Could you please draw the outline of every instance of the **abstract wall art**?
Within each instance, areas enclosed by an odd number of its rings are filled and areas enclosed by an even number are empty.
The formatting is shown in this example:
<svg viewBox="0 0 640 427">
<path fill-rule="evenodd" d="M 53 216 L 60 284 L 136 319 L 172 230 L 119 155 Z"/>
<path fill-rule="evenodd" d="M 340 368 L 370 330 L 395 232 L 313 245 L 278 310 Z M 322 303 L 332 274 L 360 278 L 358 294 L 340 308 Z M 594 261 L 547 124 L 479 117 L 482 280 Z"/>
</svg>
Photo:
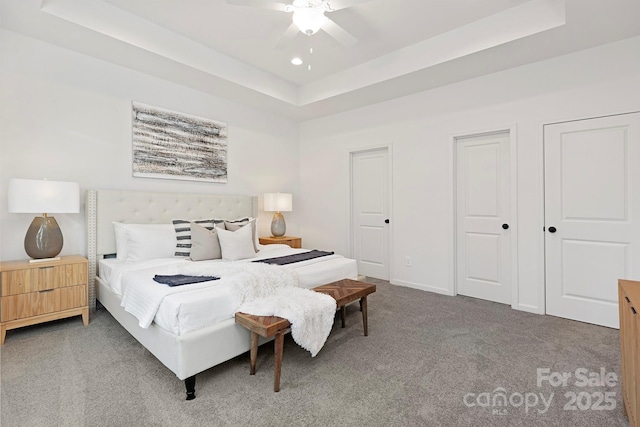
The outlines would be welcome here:
<svg viewBox="0 0 640 427">
<path fill-rule="evenodd" d="M 132 111 L 133 177 L 139 177 L 173 179 L 227 183 L 227 124 L 212 120 L 167 110 L 135 102 L 132 102 Z"/>
</svg>

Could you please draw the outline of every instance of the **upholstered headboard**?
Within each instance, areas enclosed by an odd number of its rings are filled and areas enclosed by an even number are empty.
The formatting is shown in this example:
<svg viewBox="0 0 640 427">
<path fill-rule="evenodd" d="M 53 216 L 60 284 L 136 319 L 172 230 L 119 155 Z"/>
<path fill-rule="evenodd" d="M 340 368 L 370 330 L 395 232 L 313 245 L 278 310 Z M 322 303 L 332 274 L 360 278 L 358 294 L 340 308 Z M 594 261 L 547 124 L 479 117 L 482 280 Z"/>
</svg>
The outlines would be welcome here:
<svg viewBox="0 0 640 427">
<path fill-rule="evenodd" d="M 87 251 L 89 262 L 89 306 L 95 309 L 95 283 L 97 260 L 108 254 L 116 253 L 114 226 L 113 222 L 148 224 L 153 223 L 170 223 L 174 218 L 191 219 L 216 218 L 231 219 L 247 216 L 257 217 L 257 197 L 245 195 L 187 194 L 179 193 L 163 193 L 116 190 L 87 190 L 86 197 L 87 239 L 88 246 Z"/>
</svg>

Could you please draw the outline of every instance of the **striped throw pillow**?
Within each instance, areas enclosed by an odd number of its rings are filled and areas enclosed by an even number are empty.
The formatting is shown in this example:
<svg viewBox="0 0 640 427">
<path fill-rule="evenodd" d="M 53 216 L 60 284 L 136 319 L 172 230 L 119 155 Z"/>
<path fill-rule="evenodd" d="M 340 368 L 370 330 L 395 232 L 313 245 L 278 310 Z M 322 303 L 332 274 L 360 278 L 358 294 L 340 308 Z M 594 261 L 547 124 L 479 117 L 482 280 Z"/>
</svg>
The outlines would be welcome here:
<svg viewBox="0 0 640 427">
<path fill-rule="evenodd" d="M 224 220 L 216 219 L 186 220 L 182 219 L 173 219 L 172 222 L 174 226 L 177 241 L 176 244 L 175 257 L 190 257 L 191 248 L 192 244 L 191 239 L 191 228 L 190 223 L 193 222 L 211 231 L 217 224 L 219 228 L 224 228 Z"/>
</svg>

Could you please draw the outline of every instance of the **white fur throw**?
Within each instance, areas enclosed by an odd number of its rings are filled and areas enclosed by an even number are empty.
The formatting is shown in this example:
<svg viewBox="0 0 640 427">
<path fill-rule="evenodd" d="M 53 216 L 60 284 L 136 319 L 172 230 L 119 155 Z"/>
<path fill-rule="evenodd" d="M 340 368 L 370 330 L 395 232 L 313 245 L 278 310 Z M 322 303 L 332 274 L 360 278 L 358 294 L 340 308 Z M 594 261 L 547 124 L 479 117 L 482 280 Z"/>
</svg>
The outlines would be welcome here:
<svg viewBox="0 0 640 427">
<path fill-rule="evenodd" d="M 298 286 L 297 274 L 291 269 L 262 263 L 240 262 L 229 261 L 209 264 L 210 265 L 197 263 L 189 264 L 180 269 L 180 273 L 190 275 L 211 275 L 219 277 L 228 285 L 232 286 L 236 299 L 236 307 L 247 301 L 272 295 L 280 288 L 289 288 Z"/>
<path fill-rule="evenodd" d="M 283 288 L 275 291 L 274 295 L 263 298 L 254 299 L 243 304 L 238 311 L 249 314 L 263 316 L 269 316 L 273 315 L 287 319 L 291 324 L 291 336 L 298 345 L 311 352 L 314 358 L 323 346 L 332 328 L 336 309 L 336 301 L 330 296 L 302 288 Z"/>
</svg>

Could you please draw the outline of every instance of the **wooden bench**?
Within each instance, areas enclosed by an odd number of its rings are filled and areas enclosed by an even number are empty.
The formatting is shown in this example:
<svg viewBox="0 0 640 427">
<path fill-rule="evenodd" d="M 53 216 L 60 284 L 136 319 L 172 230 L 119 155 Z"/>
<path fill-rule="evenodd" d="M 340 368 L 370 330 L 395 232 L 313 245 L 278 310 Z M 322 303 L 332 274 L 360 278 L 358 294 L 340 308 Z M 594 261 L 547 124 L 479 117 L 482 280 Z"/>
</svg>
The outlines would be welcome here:
<svg viewBox="0 0 640 427">
<path fill-rule="evenodd" d="M 314 291 L 323 293 L 332 296 L 336 301 L 337 307 L 341 312 L 342 329 L 345 327 L 346 311 L 346 305 L 347 305 L 359 299 L 363 318 L 364 335 L 368 337 L 368 324 L 367 301 L 367 296 L 376 291 L 376 285 L 349 279 L 344 279 L 339 281 L 313 288 Z"/>
<path fill-rule="evenodd" d="M 279 392 L 283 351 L 284 335 L 290 331 L 290 322 L 286 319 L 275 316 L 259 316 L 238 312 L 235 316 L 235 322 L 251 331 L 250 346 L 250 375 L 255 375 L 255 371 L 259 336 L 266 338 L 274 337 L 274 357 L 275 361 L 274 374 L 274 392 Z M 314 288 L 312 290 L 332 296 L 336 301 L 337 308 L 341 311 L 342 328 L 345 328 L 346 305 L 359 299 L 360 301 L 363 319 L 364 335 L 368 337 L 367 296 L 376 291 L 376 285 L 366 283 L 348 279 L 338 281 Z"/>
<path fill-rule="evenodd" d="M 274 392 L 279 392 L 284 338 L 284 335 L 290 331 L 290 322 L 286 319 L 275 316 L 257 316 L 239 312 L 235 314 L 235 321 L 247 329 L 251 332 L 250 345 L 250 375 L 255 375 L 255 369 L 257 356 L 258 342 L 258 336 L 269 338 L 275 336 L 274 349 L 275 366 L 274 379 Z"/>
</svg>

